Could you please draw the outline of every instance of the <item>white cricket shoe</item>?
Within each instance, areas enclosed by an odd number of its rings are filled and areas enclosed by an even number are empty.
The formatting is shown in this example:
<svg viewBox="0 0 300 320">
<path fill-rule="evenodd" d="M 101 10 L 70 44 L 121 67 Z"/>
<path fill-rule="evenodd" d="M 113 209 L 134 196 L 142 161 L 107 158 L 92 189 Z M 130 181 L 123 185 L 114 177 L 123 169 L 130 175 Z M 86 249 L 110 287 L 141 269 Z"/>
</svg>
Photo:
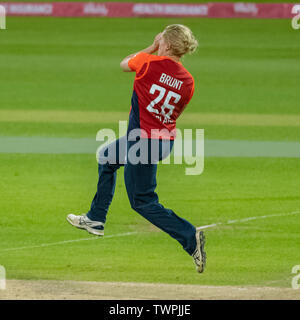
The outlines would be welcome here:
<svg viewBox="0 0 300 320">
<path fill-rule="evenodd" d="M 196 271 L 200 273 L 201 273 L 204 271 L 206 263 L 206 254 L 204 250 L 205 241 L 205 237 L 203 232 L 198 229 L 198 231 L 196 228 L 196 235 L 195 233 L 196 241 L 196 248 L 192 256 L 194 260 L 194 262 L 196 266 Z"/>
<path fill-rule="evenodd" d="M 83 215 L 79 215 L 69 214 L 66 219 L 72 225 L 78 228 L 83 229 L 84 229 L 90 233 L 95 235 L 102 236 L 104 235 L 104 223 L 97 221 L 93 221 L 88 218 L 85 214 Z"/>
</svg>

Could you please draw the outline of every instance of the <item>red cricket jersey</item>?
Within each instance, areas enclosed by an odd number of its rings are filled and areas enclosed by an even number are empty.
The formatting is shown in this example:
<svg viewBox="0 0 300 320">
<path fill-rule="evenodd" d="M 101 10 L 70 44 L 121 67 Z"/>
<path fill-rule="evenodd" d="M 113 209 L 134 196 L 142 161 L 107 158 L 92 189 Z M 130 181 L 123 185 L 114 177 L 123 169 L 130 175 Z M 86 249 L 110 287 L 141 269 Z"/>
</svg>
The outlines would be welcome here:
<svg viewBox="0 0 300 320">
<path fill-rule="evenodd" d="M 176 136 L 176 121 L 193 96 L 194 90 L 194 80 L 192 76 L 181 64 L 166 56 L 157 56 L 141 52 L 129 60 L 128 64 L 131 69 L 137 73 L 134 82 L 134 88 L 131 103 L 131 107 L 128 130 L 139 128 L 144 130 L 147 134 L 141 134 L 141 138 L 164 139 L 169 139 L 173 140 Z"/>
</svg>

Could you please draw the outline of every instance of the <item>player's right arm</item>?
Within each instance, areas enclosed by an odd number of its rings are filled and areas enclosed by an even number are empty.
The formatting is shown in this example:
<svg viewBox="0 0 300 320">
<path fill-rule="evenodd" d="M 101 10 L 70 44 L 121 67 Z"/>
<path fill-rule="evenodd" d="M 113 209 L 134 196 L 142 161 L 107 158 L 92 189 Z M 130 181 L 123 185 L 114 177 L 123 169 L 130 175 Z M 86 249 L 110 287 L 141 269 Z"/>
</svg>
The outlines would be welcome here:
<svg viewBox="0 0 300 320">
<path fill-rule="evenodd" d="M 152 54 L 156 52 L 158 50 L 160 38 L 161 38 L 162 33 L 159 33 L 155 38 L 153 43 L 148 47 L 138 52 L 131 54 L 123 59 L 120 64 L 121 69 L 125 72 L 129 72 L 136 71 L 135 65 L 133 62 L 130 66 L 129 63 L 129 61 L 133 58 L 140 53 Z M 136 61 L 138 65 L 138 63 L 140 62 Z"/>
</svg>

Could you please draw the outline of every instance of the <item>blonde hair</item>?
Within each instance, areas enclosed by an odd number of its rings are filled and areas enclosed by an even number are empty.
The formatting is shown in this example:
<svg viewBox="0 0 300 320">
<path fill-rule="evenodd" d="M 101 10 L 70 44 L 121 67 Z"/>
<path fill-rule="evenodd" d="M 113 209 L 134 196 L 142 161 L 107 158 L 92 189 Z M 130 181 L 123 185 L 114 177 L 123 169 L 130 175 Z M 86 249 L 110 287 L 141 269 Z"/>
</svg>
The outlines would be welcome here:
<svg viewBox="0 0 300 320">
<path fill-rule="evenodd" d="M 187 53 L 194 53 L 198 46 L 198 42 L 189 28 L 183 25 L 179 24 L 175 24 L 167 26 L 163 32 L 163 37 L 166 42 L 170 47 L 170 51 L 171 51 L 173 55 L 180 57 L 186 54 Z"/>
</svg>

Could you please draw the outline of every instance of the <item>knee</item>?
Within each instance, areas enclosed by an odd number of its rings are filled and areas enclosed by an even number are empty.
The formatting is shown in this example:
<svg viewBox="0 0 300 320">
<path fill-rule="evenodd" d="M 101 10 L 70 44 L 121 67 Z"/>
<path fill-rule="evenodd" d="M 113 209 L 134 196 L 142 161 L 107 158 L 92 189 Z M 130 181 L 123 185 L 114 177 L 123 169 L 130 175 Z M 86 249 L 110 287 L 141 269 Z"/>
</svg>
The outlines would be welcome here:
<svg viewBox="0 0 300 320">
<path fill-rule="evenodd" d="M 131 208 L 135 211 L 137 211 L 138 207 L 134 199 L 133 195 L 128 194 L 129 199 Z"/>
<path fill-rule="evenodd" d="M 142 198 L 134 194 L 130 200 L 131 208 L 138 213 L 143 214 L 144 212 L 148 212 L 152 211 L 153 207 L 157 202 L 156 196 L 155 198 L 147 196 L 143 197 Z"/>
<path fill-rule="evenodd" d="M 141 204 L 138 200 L 135 194 L 129 193 L 128 196 L 130 203 L 131 207 L 134 211 L 139 212 L 140 208 L 141 208 Z"/>
<path fill-rule="evenodd" d="M 137 212 L 138 208 L 133 202 L 129 203 L 131 204 L 131 208 L 135 211 Z"/>
<path fill-rule="evenodd" d="M 144 210 L 147 208 L 143 206 L 135 203 L 131 203 L 131 206 L 132 210 L 133 210 L 139 214 L 141 214 L 143 216 L 145 211 L 146 211 L 148 210 Z"/>
</svg>

